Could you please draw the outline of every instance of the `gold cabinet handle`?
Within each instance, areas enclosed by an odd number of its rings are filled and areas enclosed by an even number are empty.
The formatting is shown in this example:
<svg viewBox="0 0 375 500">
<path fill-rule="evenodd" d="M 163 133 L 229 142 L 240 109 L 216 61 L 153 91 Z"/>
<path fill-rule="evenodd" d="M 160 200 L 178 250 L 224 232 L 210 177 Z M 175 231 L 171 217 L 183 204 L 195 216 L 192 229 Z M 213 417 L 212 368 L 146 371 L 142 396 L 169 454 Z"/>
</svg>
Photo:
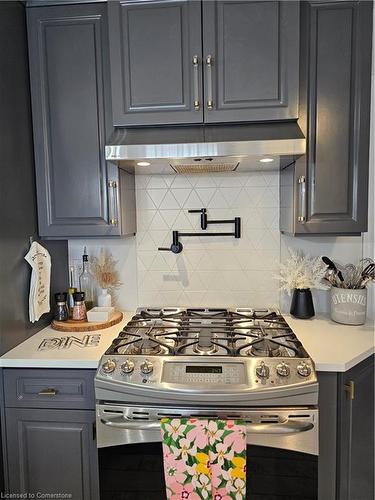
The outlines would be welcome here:
<svg viewBox="0 0 375 500">
<path fill-rule="evenodd" d="M 58 392 L 59 391 L 53 388 L 45 388 L 45 389 L 40 390 L 38 394 L 42 396 L 53 396 L 57 395 Z"/>
</svg>

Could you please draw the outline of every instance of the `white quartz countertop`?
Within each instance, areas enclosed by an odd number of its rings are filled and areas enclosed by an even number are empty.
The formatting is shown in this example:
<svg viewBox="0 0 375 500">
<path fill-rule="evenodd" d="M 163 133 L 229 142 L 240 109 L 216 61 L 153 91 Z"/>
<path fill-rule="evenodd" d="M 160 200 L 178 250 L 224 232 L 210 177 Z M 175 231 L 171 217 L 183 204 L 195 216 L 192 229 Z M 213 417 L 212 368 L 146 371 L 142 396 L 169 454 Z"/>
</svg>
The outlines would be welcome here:
<svg viewBox="0 0 375 500">
<path fill-rule="evenodd" d="M 127 322 L 132 318 L 133 312 L 124 312 L 124 317 L 121 323 L 107 329 L 83 333 L 64 333 L 56 331 L 49 327 L 43 329 L 4 355 L 0 359 L 0 367 L 67 368 L 87 368 L 96 369 L 102 355 Z M 325 316 L 318 316 L 309 320 L 299 320 L 287 315 L 283 315 L 315 363 L 317 371 L 346 371 L 371 355 L 375 353 L 374 328 L 374 323 L 370 322 L 362 326 L 348 326 L 335 323 Z M 69 347 L 65 347 L 69 335 L 79 340 L 74 340 Z M 88 347 L 82 347 L 87 341 Z"/>
<path fill-rule="evenodd" d="M 27 368 L 87 368 L 96 369 L 100 359 L 103 354 L 110 345 L 113 339 L 117 337 L 125 324 L 130 320 L 134 313 L 132 312 L 123 312 L 124 317 L 122 321 L 116 325 L 105 329 L 87 332 L 70 332 L 66 333 L 57 331 L 49 327 L 43 329 L 5 354 L 0 359 L 0 367 Z M 87 347 L 81 346 L 87 343 Z M 65 347 L 67 343 L 71 346 Z"/>
<path fill-rule="evenodd" d="M 327 316 L 317 316 L 311 319 L 305 320 L 297 319 L 285 314 L 284 317 L 315 363 L 316 370 L 320 371 L 343 372 L 348 370 L 375 353 L 374 322 L 369 321 L 365 325 L 357 326 L 342 325 L 334 322 Z"/>
</svg>

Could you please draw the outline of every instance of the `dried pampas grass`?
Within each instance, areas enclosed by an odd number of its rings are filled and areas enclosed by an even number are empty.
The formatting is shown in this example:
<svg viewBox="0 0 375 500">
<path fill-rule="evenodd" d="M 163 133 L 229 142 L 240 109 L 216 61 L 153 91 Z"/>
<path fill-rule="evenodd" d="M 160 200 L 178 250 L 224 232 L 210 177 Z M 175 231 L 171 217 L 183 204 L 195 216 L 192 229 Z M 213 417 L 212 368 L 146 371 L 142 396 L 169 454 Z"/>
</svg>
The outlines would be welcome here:
<svg viewBox="0 0 375 500">
<path fill-rule="evenodd" d="M 328 266 L 322 262 L 321 257 L 315 257 L 305 256 L 302 252 L 298 252 L 288 249 L 290 257 L 285 263 L 280 265 L 280 274 L 274 277 L 280 280 L 280 290 L 285 291 L 290 295 L 294 289 L 318 289 L 325 290 L 329 288 L 323 281 Z"/>
<path fill-rule="evenodd" d="M 122 284 L 119 278 L 119 274 L 117 268 L 116 270 L 117 261 L 114 260 L 112 254 L 106 250 L 102 249 L 100 253 L 99 257 L 93 257 L 91 261 L 91 271 L 94 278 L 100 288 L 105 289 L 112 291 L 116 289 Z"/>
</svg>

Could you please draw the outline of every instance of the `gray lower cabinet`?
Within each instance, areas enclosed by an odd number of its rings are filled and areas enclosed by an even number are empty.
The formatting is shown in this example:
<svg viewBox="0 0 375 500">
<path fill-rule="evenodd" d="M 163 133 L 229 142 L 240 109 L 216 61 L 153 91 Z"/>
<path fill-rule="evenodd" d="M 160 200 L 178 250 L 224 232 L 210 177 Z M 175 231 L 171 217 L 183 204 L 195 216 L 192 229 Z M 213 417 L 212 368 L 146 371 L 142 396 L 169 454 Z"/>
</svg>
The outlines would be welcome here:
<svg viewBox="0 0 375 500">
<path fill-rule="evenodd" d="M 203 47 L 204 53 L 205 123 L 217 122 L 284 120 L 298 118 L 299 54 L 299 1 L 260 1 L 220 0 L 218 1 L 203 1 Z"/>
<path fill-rule="evenodd" d="M 281 208 L 280 231 L 296 234 L 353 234 L 367 231 L 370 110 L 372 23 L 372 2 L 344 1 L 309 1 L 301 2 L 300 113 L 299 124 L 307 139 L 307 154 L 281 172 Z"/>
<path fill-rule="evenodd" d="M 108 3 L 113 114 L 114 125 L 148 125 L 190 123 L 198 123 L 204 121 L 201 103 L 202 97 L 201 47 L 201 1 L 185 0 L 136 2 L 115 0 Z"/>
<path fill-rule="evenodd" d="M 372 357 L 367 362 L 361 363 L 345 373 L 338 376 L 338 408 L 339 412 L 338 427 L 341 438 L 338 443 L 338 499 L 343 500 L 372 500 L 375 496 L 374 485 L 374 362 Z"/>
<path fill-rule="evenodd" d="M 319 447 L 319 500 L 374 500 L 374 495 L 374 355 L 370 357 L 345 373 L 324 372 L 318 373 L 319 385 L 320 440 Z"/>
<path fill-rule="evenodd" d="M 30 70 L 39 228 L 39 236 L 55 238 L 81 236 L 116 236 L 135 232 L 134 214 L 131 214 L 132 222 L 125 221 L 128 214 L 124 211 L 124 206 L 131 206 L 134 193 L 134 180 L 130 175 L 124 180 L 118 168 L 105 162 L 105 142 L 112 130 L 107 13 L 106 3 L 95 3 L 80 5 L 65 5 L 27 8 Z M 123 201 L 119 195 L 122 190 L 131 200 Z M 120 186 L 124 181 L 127 185 L 127 191 Z"/>
<path fill-rule="evenodd" d="M 281 120 L 298 118 L 299 26 L 299 2 L 289 1 L 220 0 L 216 1 L 180 0 L 156 0 L 143 2 L 114 0 L 108 3 L 113 117 L 115 126 L 229 122 Z"/>
<path fill-rule="evenodd" d="M 9 494 L 67 494 L 73 500 L 99 500 L 98 459 L 95 430 L 95 421 L 94 370 L 60 369 L 17 369 L 7 368 L 2 370 L 3 399 L 1 407 L 4 460 L 5 492 Z"/>
<path fill-rule="evenodd" d="M 8 408 L 6 412 L 6 422 L 8 450 L 9 488 L 11 493 L 56 493 L 69 494 L 72 500 L 91 500 L 98 499 L 98 477 L 96 472 L 97 466 L 97 453 L 94 433 L 95 411 L 30 409 Z"/>
</svg>

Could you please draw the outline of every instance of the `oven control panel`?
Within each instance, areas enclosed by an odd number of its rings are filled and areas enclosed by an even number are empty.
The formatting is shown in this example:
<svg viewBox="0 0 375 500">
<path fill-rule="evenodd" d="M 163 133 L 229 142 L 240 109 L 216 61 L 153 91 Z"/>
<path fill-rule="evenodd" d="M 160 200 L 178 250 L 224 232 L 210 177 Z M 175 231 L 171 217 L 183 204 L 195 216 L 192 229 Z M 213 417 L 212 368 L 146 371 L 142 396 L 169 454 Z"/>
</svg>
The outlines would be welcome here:
<svg viewBox="0 0 375 500">
<path fill-rule="evenodd" d="M 99 379 L 138 386 L 168 390 L 174 385 L 180 390 L 197 387 L 211 389 L 216 387 L 226 393 L 232 390 L 248 390 L 255 391 L 285 387 L 295 385 L 317 383 L 316 375 L 312 361 L 308 358 L 250 358 L 238 360 L 230 360 L 212 356 L 209 360 L 193 359 L 187 357 L 176 359 L 171 357 L 141 356 L 114 356 L 104 355 L 95 378 Z"/>
<path fill-rule="evenodd" d="M 162 382 L 181 384 L 194 384 L 198 385 L 215 384 L 223 385 L 228 384 L 246 384 L 247 380 L 244 363 L 227 363 L 223 364 L 215 363 L 196 363 L 166 362 L 163 367 Z"/>
</svg>

